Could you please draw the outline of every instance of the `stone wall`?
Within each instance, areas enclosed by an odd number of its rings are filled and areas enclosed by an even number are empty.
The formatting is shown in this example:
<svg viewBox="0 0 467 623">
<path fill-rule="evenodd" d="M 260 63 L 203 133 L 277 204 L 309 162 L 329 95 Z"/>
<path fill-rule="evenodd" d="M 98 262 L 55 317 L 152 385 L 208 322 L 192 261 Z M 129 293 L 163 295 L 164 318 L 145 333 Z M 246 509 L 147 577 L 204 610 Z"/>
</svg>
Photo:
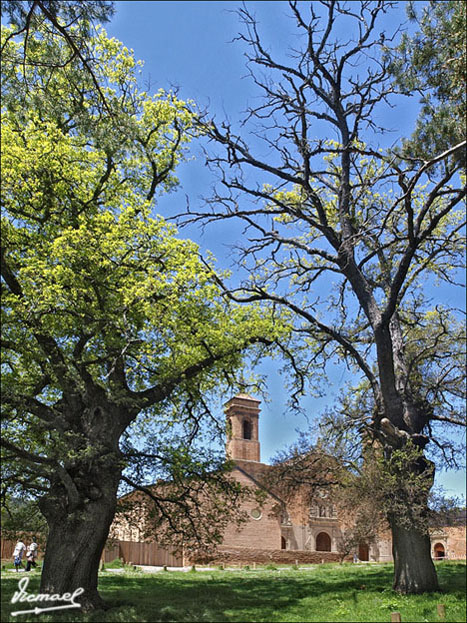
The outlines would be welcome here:
<svg viewBox="0 0 467 623">
<path fill-rule="evenodd" d="M 217 551 L 202 558 L 191 558 L 187 553 L 185 559 L 191 564 L 234 564 L 249 565 L 253 563 L 264 564 L 296 564 L 316 564 L 332 562 L 339 562 L 340 559 L 338 553 L 328 552 L 316 552 L 301 550 L 267 550 L 252 548 L 240 548 L 220 546 Z"/>
<path fill-rule="evenodd" d="M 466 528 L 465 524 L 460 526 L 454 526 L 446 528 L 447 536 L 448 553 L 448 557 L 455 559 L 466 559 Z"/>
</svg>

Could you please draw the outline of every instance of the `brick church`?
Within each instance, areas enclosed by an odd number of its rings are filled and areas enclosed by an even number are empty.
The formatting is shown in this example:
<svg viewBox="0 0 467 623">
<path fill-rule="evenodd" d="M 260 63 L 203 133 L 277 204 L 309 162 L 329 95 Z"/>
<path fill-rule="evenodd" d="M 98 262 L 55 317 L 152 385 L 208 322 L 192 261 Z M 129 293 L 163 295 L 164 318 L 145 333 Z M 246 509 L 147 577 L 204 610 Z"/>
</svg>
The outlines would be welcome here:
<svg viewBox="0 0 467 623">
<path fill-rule="evenodd" d="M 265 484 L 268 471 L 275 468 L 261 462 L 259 432 L 260 401 L 246 394 L 239 394 L 225 404 L 225 411 L 228 427 L 226 454 L 235 463 L 230 476 L 243 485 L 263 492 L 264 502 L 260 505 L 253 499 L 246 499 L 241 509 L 247 513 L 248 520 L 239 527 L 233 523 L 227 526 L 221 543 L 210 557 L 211 562 L 239 563 L 243 564 L 275 562 L 280 563 L 315 563 L 337 561 L 341 559 L 341 522 L 336 509 L 324 493 L 315 503 L 304 503 L 298 490 L 296 500 L 285 502 L 276 486 L 273 490 Z M 441 529 L 432 535 L 432 553 L 434 558 L 465 558 L 465 526 Z M 369 543 L 361 542 L 350 555 L 356 554 L 361 561 L 392 561 L 392 551 L 390 533 L 385 533 L 377 540 Z M 127 541 L 139 541 L 139 531 L 116 520 L 111 531 L 112 537 Z M 193 563 L 198 561 L 185 556 L 185 561 Z"/>
</svg>

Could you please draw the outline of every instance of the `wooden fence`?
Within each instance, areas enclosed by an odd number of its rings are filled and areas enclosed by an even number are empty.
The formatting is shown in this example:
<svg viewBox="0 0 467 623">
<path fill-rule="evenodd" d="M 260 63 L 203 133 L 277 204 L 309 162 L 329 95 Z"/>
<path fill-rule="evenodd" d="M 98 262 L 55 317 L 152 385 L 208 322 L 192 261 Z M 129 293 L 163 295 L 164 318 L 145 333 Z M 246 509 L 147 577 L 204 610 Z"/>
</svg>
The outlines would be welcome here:
<svg viewBox="0 0 467 623">
<path fill-rule="evenodd" d="M 117 558 L 121 558 L 126 563 L 132 562 L 137 565 L 166 566 L 183 566 L 183 557 L 181 553 L 176 554 L 173 548 L 165 548 L 161 547 L 156 543 L 144 543 L 124 541 L 110 541 L 105 548 L 102 556 L 104 563 L 109 562 Z M 16 540 L 1 539 L 1 560 L 12 559 L 13 552 L 16 544 Z M 43 548 L 39 547 L 39 558 L 42 558 L 44 552 Z M 30 541 L 25 540 L 26 544 Z"/>
<path fill-rule="evenodd" d="M 176 553 L 173 548 L 164 548 L 155 543 L 150 543 L 123 541 L 115 541 L 108 544 L 103 553 L 104 563 L 109 562 L 117 558 L 121 558 L 126 563 L 131 562 L 138 565 L 164 566 L 183 566 L 183 557 L 181 553 Z"/>
<path fill-rule="evenodd" d="M 1 560 L 13 558 L 12 557 L 16 542 L 14 541 L 6 540 L 2 539 L 1 542 Z"/>
</svg>

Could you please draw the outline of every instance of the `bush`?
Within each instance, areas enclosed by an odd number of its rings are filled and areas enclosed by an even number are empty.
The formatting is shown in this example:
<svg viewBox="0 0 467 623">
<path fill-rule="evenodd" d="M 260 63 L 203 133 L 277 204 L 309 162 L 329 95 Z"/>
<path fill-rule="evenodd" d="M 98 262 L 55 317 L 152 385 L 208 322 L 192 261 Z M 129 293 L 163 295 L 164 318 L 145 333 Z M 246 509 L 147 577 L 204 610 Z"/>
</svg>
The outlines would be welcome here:
<svg viewBox="0 0 467 623">
<path fill-rule="evenodd" d="M 124 564 L 123 559 L 119 558 L 117 558 L 112 561 L 108 563 L 105 563 L 105 567 L 110 569 L 119 568 L 124 568 Z"/>
<path fill-rule="evenodd" d="M 124 564 L 123 566 L 124 570 L 128 572 L 128 571 L 133 572 L 139 573 L 143 573 L 142 568 L 136 565 L 132 564 Z"/>
</svg>

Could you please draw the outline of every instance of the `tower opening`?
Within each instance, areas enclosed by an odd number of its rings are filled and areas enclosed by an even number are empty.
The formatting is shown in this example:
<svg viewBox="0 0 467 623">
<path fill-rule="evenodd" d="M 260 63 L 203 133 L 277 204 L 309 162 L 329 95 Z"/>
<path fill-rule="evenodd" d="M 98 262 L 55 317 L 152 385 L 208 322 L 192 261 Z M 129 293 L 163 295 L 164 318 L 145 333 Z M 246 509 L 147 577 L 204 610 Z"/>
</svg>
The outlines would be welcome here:
<svg viewBox="0 0 467 623">
<path fill-rule="evenodd" d="M 252 438 L 252 425 L 250 421 L 245 419 L 244 421 L 243 419 L 243 439 L 247 440 L 251 440 Z"/>
</svg>

